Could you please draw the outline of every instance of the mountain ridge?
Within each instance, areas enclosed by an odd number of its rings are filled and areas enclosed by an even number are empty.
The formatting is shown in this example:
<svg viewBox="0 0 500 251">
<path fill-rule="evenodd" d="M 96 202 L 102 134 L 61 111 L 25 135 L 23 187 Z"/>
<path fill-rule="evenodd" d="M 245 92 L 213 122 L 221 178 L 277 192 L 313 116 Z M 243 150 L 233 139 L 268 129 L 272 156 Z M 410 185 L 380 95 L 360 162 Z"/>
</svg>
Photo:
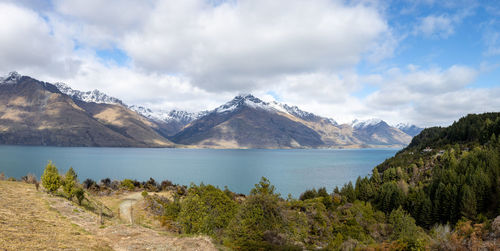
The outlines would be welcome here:
<svg viewBox="0 0 500 251">
<path fill-rule="evenodd" d="M 33 79 L 27 76 L 23 76 L 16 72 L 11 72 L 5 77 L 0 77 L 0 86 L 11 86 L 15 89 L 17 84 L 28 78 L 32 80 L 49 92 L 64 96 L 72 100 L 70 106 L 84 111 L 89 119 L 97 122 L 114 132 L 108 135 L 116 133 L 137 143 L 124 143 L 125 146 L 161 146 L 173 146 L 173 142 L 181 147 L 236 148 L 345 148 L 406 146 L 412 138 L 402 130 L 391 126 L 381 119 L 373 119 L 365 121 L 354 121 L 350 124 L 339 124 L 334 119 L 321 116 L 302 110 L 298 107 L 274 101 L 266 102 L 250 94 L 238 95 L 231 100 L 209 111 L 193 112 L 178 110 L 167 111 L 163 110 L 156 111 L 142 106 L 125 104 L 122 100 L 108 95 L 98 90 L 88 91 L 80 91 L 72 88 L 68 85 L 60 82 L 53 84 Z M 69 145 L 79 144 L 70 139 L 65 139 Z M 82 144 L 87 145 L 107 146 L 102 143 L 96 144 Z"/>
</svg>

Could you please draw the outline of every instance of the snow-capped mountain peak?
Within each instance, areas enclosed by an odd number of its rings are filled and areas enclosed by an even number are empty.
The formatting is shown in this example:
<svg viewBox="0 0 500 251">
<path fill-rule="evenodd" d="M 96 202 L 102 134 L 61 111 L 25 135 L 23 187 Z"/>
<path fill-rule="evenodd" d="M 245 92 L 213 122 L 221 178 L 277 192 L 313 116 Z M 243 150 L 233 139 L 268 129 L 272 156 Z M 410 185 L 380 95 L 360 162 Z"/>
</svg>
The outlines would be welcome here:
<svg viewBox="0 0 500 251">
<path fill-rule="evenodd" d="M 238 95 L 230 101 L 223 105 L 213 110 L 212 112 L 221 113 L 225 113 L 232 112 L 244 106 L 257 109 L 261 109 L 266 110 L 270 112 L 280 112 L 308 121 L 319 119 L 327 119 L 327 121 L 334 125 L 338 125 L 336 121 L 330 118 L 323 118 L 312 113 L 304 111 L 300 109 L 296 106 L 292 106 L 274 101 L 270 102 L 266 102 L 250 94 L 246 94 L 242 95 Z"/>
<path fill-rule="evenodd" d="M 170 111 L 162 110 L 154 110 L 141 106 L 137 106 L 133 105 L 128 108 L 147 118 L 159 122 L 165 122 L 176 121 L 185 124 L 187 124 L 203 115 L 207 113 L 206 111 L 194 113 L 185 111 L 177 110 L 168 110 Z"/>
<path fill-rule="evenodd" d="M 420 133 L 423 129 L 424 128 L 421 128 L 412 124 L 406 123 L 400 123 L 395 126 L 395 127 L 411 136 L 414 136 Z"/>
<path fill-rule="evenodd" d="M 409 123 L 399 123 L 396 125 L 394 126 L 399 129 L 404 129 L 409 128 L 416 125 L 413 125 Z"/>
<path fill-rule="evenodd" d="M 110 96 L 96 89 L 92 91 L 86 91 L 86 92 L 73 89 L 64 83 L 58 82 L 53 84 L 63 93 L 75 99 L 86 102 L 102 103 L 107 104 L 117 104 L 121 105 L 126 106 L 121 100 Z"/>
<path fill-rule="evenodd" d="M 21 75 L 15 71 L 11 72 L 6 76 L 4 77 L 0 77 L 0 84 L 16 84 L 22 77 L 22 75 Z"/>
<path fill-rule="evenodd" d="M 230 101 L 222 105 L 215 109 L 214 108 L 214 112 L 221 113 L 231 112 L 243 106 L 247 106 L 249 107 L 266 109 L 270 108 L 268 104 L 268 103 L 265 102 L 254 96 L 250 94 L 243 94 L 235 97 Z"/>
<path fill-rule="evenodd" d="M 359 120 L 355 119 L 351 124 L 354 129 L 362 129 L 370 126 L 374 126 L 384 122 L 383 120 L 375 118 L 371 118 L 373 119 L 363 120 Z"/>
</svg>

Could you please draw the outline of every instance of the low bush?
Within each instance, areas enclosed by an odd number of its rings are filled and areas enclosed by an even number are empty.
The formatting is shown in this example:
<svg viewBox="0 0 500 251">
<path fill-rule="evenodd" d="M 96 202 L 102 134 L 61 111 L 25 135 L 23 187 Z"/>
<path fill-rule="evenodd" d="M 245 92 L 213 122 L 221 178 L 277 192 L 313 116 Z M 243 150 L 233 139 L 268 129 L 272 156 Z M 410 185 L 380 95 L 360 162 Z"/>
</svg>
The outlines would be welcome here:
<svg viewBox="0 0 500 251">
<path fill-rule="evenodd" d="M 130 191 L 133 191 L 135 188 L 134 181 L 133 181 L 129 179 L 123 179 L 125 180 L 121 181 L 121 187 Z"/>
<path fill-rule="evenodd" d="M 91 190 L 92 190 L 99 187 L 95 181 L 89 178 L 87 178 L 82 184 L 84 189 Z"/>
</svg>

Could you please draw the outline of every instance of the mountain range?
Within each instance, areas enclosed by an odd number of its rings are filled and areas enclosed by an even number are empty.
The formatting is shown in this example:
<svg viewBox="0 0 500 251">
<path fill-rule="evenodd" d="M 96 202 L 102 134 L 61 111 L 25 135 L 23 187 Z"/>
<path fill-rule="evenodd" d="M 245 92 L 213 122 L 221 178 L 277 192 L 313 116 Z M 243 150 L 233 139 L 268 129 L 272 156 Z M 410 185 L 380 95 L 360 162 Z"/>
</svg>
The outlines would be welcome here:
<svg viewBox="0 0 500 251">
<path fill-rule="evenodd" d="M 63 83 L 47 83 L 13 72 L 0 79 L 0 144 L 76 146 L 161 147 L 251 148 L 349 148 L 406 146 L 422 128 L 406 124 L 391 126 L 382 120 L 374 119 L 363 121 L 356 120 L 349 124 L 339 124 L 335 120 L 304 111 L 295 106 L 291 106 L 277 102 L 265 102 L 250 94 L 237 96 L 228 102 L 212 110 L 193 113 L 180 110 L 157 111 L 141 106 L 129 106 L 119 99 L 108 95 L 98 90 L 82 92 L 74 89 Z"/>
</svg>

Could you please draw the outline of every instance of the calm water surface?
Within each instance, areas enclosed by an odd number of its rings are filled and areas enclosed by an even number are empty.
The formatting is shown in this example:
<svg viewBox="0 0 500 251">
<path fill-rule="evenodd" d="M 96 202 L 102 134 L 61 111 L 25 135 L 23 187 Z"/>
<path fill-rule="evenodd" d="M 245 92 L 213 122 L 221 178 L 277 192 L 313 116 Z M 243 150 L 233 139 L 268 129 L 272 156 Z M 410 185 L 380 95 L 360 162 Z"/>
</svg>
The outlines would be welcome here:
<svg viewBox="0 0 500 251">
<path fill-rule="evenodd" d="M 88 177 L 97 180 L 108 177 L 112 179 L 120 179 L 128 178 L 140 180 L 146 180 L 152 177 L 157 181 L 168 179 L 175 183 L 188 185 L 192 182 L 217 185 L 222 188 L 226 186 L 233 191 L 247 194 L 254 184 L 258 182 L 262 176 L 267 177 L 280 193 L 285 197 L 290 193 L 297 198 L 305 189 L 324 187 L 330 192 L 336 186 L 340 186 L 361 176 L 369 175 L 373 167 L 390 157 L 394 156 L 399 149 L 326 149 L 268 150 L 261 149 L 241 150 L 185 149 L 106 148 L 54 147 L 0 146 L 0 172 L 4 172 L 7 176 L 19 178 L 31 172 L 40 177 L 48 160 L 52 160 L 62 174 L 71 166 L 75 169 L 81 182 Z"/>
</svg>

